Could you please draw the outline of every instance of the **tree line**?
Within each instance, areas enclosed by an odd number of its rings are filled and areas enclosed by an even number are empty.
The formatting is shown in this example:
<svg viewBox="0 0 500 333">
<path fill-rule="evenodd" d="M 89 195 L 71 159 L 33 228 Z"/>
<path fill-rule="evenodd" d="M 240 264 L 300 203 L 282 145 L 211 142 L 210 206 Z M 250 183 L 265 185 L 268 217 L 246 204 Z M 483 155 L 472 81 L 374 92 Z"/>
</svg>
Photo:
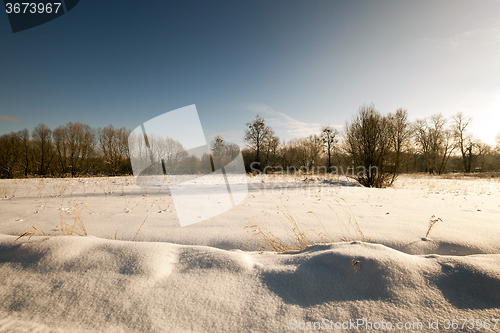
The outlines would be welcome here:
<svg viewBox="0 0 500 333">
<path fill-rule="evenodd" d="M 472 119 L 459 112 L 449 120 L 440 114 L 410 122 L 407 110 L 401 108 L 392 113 L 384 115 L 372 105 L 362 105 L 355 116 L 346 123 L 342 133 L 332 126 L 324 126 L 319 134 L 314 134 L 307 137 L 281 142 L 270 126 L 266 125 L 264 118 L 258 116 L 251 122 L 246 124 L 245 140 L 247 147 L 242 151 L 247 172 L 265 173 L 280 172 L 293 173 L 299 171 L 306 173 L 329 173 L 344 174 L 356 179 L 363 185 L 371 187 L 389 187 L 400 173 L 424 172 L 432 174 L 442 174 L 446 172 L 461 172 L 500 171 L 500 135 L 497 140 L 497 146 L 493 147 L 478 140 L 468 129 Z"/>
<path fill-rule="evenodd" d="M 26 129 L 0 136 L 0 178 L 100 176 L 132 175 L 131 158 L 135 159 L 137 168 L 147 174 L 206 174 L 223 167 L 234 160 L 240 152 L 239 146 L 227 142 L 220 136 L 216 136 L 208 147 L 201 147 L 188 152 L 180 142 L 172 138 L 155 135 L 143 136 L 125 128 L 115 128 L 111 125 L 95 129 L 86 124 L 69 122 L 52 130 L 44 124 L 37 125 L 31 133 Z"/>
<path fill-rule="evenodd" d="M 30 177 L 80 176 L 85 175 L 121 175 L 130 174 L 132 170 L 130 165 L 127 139 L 131 131 L 125 128 L 115 128 L 111 125 L 95 129 L 86 124 L 69 122 L 52 130 L 44 124 L 37 125 L 31 133 L 26 129 L 0 136 L 0 177 L 5 178 Z"/>
<path fill-rule="evenodd" d="M 344 174 L 357 179 L 362 185 L 380 187 L 391 185 L 399 173 L 421 172 L 440 174 L 452 171 L 459 172 L 500 171 L 500 141 L 493 147 L 478 140 L 468 129 L 472 119 L 459 113 L 448 120 L 440 114 L 410 122 L 407 110 L 401 109 L 384 115 L 373 104 L 361 106 L 355 116 L 346 123 L 342 132 L 331 126 L 324 126 L 318 134 L 282 142 L 263 117 L 258 116 L 251 122 L 247 123 L 244 138 L 246 146 L 242 151 L 246 172 L 269 173 L 277 172 L 328 173 Z M 228 143 L 220 136 L 214 137 L 205 153 L 187 153 L 181 143 L 170 138 L 148 137 L 148 150 L 140 144 L 129 147 L 129 137 L 131 130 L 109 126 L 102 128 L 92 128 L 86 124 L 70 122 L 53 130 L 43 124 L 39 124 L 30 132 L 26 129 L 0 136 L 0 177 L 4 178 L 118 175 L 132 175 L 131 156 L 144 154 L 148 151 L 156 162 L 156 167 L 168 174 L 191 173 L 206 173 L 227 164 L 239 154 L 238 146 Z"/>
</svg>

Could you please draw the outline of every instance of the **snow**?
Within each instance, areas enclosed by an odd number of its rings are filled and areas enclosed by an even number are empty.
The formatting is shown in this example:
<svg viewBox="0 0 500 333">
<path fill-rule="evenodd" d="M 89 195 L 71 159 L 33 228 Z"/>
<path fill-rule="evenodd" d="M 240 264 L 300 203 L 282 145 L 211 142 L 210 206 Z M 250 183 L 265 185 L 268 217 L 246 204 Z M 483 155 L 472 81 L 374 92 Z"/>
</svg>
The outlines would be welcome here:
<svg viewBox="0 0 500 333">
<path fill-rule="evenodd" d="M 340 332 L 342 323 L 365 323 L 390 325 L 422 323 L 422 329 L 411 328 L 406 331 L 428 331 L 430 322 L 438 321 L 439 331 L 445 330 L 446 319 L 489 319 L 491 332 L 500 331 L 500 322 L 494 330 L 495 320 L 500 318 L 500 181 L 493 179 L 444 178 L 425 176 L 401 176 L 391 189 L 362 188 L 342 178 L 264 176 L 248 177 L 249 192 L 245 200 L 233 209 L 211 219 L 181 228 L 172 199 L 167 189 L 142 189 L 136 186 L 132 177 L 8 180 L 0 181 L 0 308 L 0 332 L 272 332 L 301 331 L 307 327 Z M 265 248 L 248 226 L 255 225 L 291 241 L 290 216 L 314 244 L 304 249 L 279 254 Z M 88 236 L 62 236 L 54 230 L 51 237 L 37 236 L 16 239 L 33 225 L 47 234 L 62 224 L 71 225 L 75 220 L 83 222 Z M 441 219 L 425 238 L 429 220 L 433 215 Z M 462 331 L 477 331 L 479 322 L 467 322 Z M 321 242 L 327 234 L 337 242 L 327 244 Z M 354 221 L 358 223 L 366 241 L 356 231 Z"/>
</svg>

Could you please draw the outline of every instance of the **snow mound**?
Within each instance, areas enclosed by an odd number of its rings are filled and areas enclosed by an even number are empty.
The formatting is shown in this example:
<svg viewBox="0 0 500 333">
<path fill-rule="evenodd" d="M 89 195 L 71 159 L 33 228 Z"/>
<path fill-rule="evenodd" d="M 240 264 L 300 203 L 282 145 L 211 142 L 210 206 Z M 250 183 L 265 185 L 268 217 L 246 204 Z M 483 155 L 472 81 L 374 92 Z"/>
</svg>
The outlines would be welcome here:
<svg viewBox="0 0 500 333">
<path fill-rule="evenodd" d="M 404 246 L 396 247 L 396 249 L 400 251 L 405 253 L 417 255 L 436 254 L 443 255 L 460 256 L 464 256 L 478 254 L 486 254 L 482 250 L 471 244 L 460 244 L 452 242 L 442 241 L 435 241 L 430 239 L 422 238 L 421 240 L 413 242 Z"/>
<path fill-rule="evenodd" d="M 446 260 L 440 259 L 441 271 L 433 280 L 448 302 L 458 308 L 465 309 L 492 309 L 500 307 L 500 255 L 492 256 L 476 256 L 469 258 L 449 258 Z"/>
<path fill-rule="evenodd" d="M 411 294 L 423 295 L 441 293 L 446 300 L 458 308 L 469 309 L 483 309 L 500 307 L 500 255 L 462 257 L 442 256 L 437 255 L 423 256 L 410 255 L 387 247 L 383 245 L 357 242 L 323 246 L 313 246 L 299 253 L 284 256 L 292 256 L 297 265 L 288 264 L 277 270 L 270 270 L 263 274 L 263 280 L 268 288 L 282 298 L 284 302 L 305 307 L 330 302 L 357 301 L 403 301 Z"/>
<path fill-rule="evenodd" d="M 254 266 L 253 261 L 250 256 L 241 251 L 227 251 L 206 247 L 187 247 L 180 252 L 179 259 L 179 270 L 182 272 L 201 270 L 212 270 L 233 273 L 237 273 L 251 270 Z"/>
<path fill-rule="evenodd" d="M 94 237 L 52 237 L 48 238 L 36 237 L 29 241 L 22 243 L 18 241 L 9 246 L 5 245 L 5 241 L 12 238 L 4 236 L 0 238 L 0 249 L 2 249 L 0 256 L 0 262 L 9 262 L 20 265 L 29 270 L 35 270 L 40 273 L 75 272 L 93 272 L 97 274 L 115 273 L 125 275 L 140 275 L 148 279 L 165 277 L 170 274 L 177 259 L 177 245 L 165 246 L 159 243 L 134 243 L 131 247 L 130 242 L 116 241 L 112 242 Z"/>
<path fill-rule="evenodd" d="M 264 280 L 269 289 L 282 297 L 285 302 L 305 306 L 309 306 L 327 302 L 374 300 L 386 300 L 396 298 L 406 290 L 412 289 L 416 291 L 421 290 L 425 287 L 426 282 L 423 276 L 424 269 L 438 269 L 437 263 L 427 263 L 425 258 L 408 255 L 381 245 L 354 242 L 325 246 L 314 246 L 294 256 L 296 261 L 301 262 L 295 268 L 281 271 L 271 271 L 264 275 Z"/>
<path fill-rule="evenodd" d="M 152 332 L 181 332 L 288 331 L 291 318 L 301 321 L 328 319 L 346 320 L 359 318 L 361 310 L 364 318 L 384 318 L 392 320 L 422 320 L 454 317 L 497 318 L 500 313 L 500 255 L 491 254 L 462 256 L 412 255 L 378 244 L 355 242 L 313 246 L 299 252 L 282 254 L 225 250 L 204 246 L 179 245 L 168 243 L 141 243 L 109 240 L 92 237 L 36 237 L 22 243 L 12 236 L 0 235 L 0 317 L 0 332 L 27 331 L 51 332 L 55 331 Z"/>
</svg>

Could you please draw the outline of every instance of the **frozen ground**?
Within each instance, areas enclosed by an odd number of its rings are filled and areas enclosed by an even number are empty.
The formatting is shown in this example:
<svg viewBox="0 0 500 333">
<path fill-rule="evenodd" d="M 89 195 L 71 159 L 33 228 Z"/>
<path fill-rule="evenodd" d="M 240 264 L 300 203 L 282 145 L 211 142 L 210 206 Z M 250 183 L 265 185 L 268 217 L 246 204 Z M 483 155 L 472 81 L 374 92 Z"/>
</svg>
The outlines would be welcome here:
<svg viewBox="0 0 500 333">
<path fill-rule="evenodd" d="M 402 176 L 390 189 L 367 189 L 338 178 L 259 176 L 249 178 L 249 193 L 244 202 L 228 212 L 200 223 L 180 228 L 171 198 L 165 190 L 145 190 L 136 186 L 132 177 L 104 178 L 0 180 L 0 302 L 0 332 L 88 332 L 271 332 L 296 331 L 318 322 L 326 331 L 353 331 L 350 320 L 364 331 L 367 320 L 381 331 L 390 331 L 388 321 L 394 330 L 405 325 L 408 331 L 429 331 L 429 321 L 441 331 L 457 323 L 459 331 L 500 331 L 495 319 L 500 319 L 500 182 L 495 179 L 446 179 L 424 176 Z M 258 226 L 269 236 L 274 235 L 294 247 L 293 224 L 296 232 L 299 228 L 311 244 L 333 239 L 335 243 L 314 245 L 301 251 L 276 255 L 251 226 Z M 52 231 L 53 236 L 15 239 L 34 225 L 40 233 L 71 226 L 75 222 L 83 222 L 87 236 L 57 236 L 61 231 Z M 441 219 L 424 239 L 432 215 Z"/>
</svg>

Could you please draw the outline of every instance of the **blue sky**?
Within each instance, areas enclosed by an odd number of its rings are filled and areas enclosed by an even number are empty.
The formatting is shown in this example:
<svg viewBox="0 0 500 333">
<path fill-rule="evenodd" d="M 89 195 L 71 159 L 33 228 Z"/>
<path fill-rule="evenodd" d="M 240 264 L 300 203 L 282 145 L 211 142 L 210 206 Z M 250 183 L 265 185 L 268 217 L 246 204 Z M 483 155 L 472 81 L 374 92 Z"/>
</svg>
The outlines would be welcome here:
<svg viewBox="0 0 500 333">
<path fill-rule="evenodd" d="M 392 112 L 401 107 L 408 109 L 411 119 L 427 117 L 439 111 L 448 117 L 460 111 L 474 118 L 470 129 L 483 141 L 493 143 L 500 129 L 500 1 L 297 1 L 293 0 L 237 1 L 154 1 L 82 0 L 72 11 L 46 24 L 15 34 L 11 32 L 6 13 L 0 16 L 0 134 L 32 127 L 42 122 L 53 128 L 71 121 L 79 121 L 98 128 L 111 124 L 132 129 L 150 119 L 170 110 L 196 104 L 207 139 L 221 133 L 227 140 L 241 144 L 246 124 L 258 114 L 266 118 L 281 140 L 316 133 L 321 125 L 343 126 L 357 111 L 360 105 L 373 102 L 381 112 Z"/>
</svg>

